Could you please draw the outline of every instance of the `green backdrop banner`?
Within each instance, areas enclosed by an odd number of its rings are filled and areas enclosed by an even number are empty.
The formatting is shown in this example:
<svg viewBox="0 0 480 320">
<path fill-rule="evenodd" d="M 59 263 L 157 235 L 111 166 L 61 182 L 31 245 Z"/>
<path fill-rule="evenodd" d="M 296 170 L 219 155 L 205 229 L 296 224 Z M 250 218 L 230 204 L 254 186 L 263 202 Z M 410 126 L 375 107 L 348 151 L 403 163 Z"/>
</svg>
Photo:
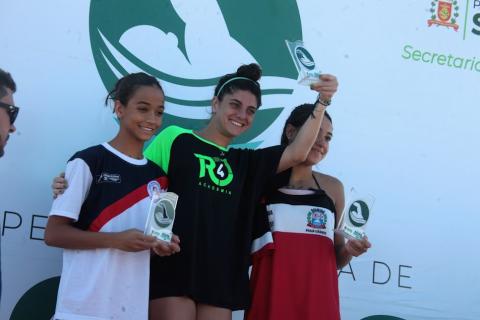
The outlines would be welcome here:
<svg viewBox="0 0 480 320">
<path fill-rule="evenodd" d="M 328 158 L 317 166 L 318 170 L 338 177 L 346 188 L 373 195 L 375 202 L 367 231 L 373 249 L 339 271 L 342 318 L 348 320 L 427 319 L 480 320 L 480 277 L 475 267 L 480 263 L 479 255 L 475 254 L 480 213 L 477 203 L 480 155 L 479 143 L 480 93 L 480 0 L 359 1 L 265 0 L 223 1 L 152 0 L 124 1 L 48 1 L 6 0 L 2 2 L 0 67 L 12 73 L 18 85 L 15 101 L 22 109 L 0 165 L 0 205 L 2 282 L 1 319 L 49 319 L 52 315 L 61 266 L 61 251 L 43 244 L 43 234 L 52 199 L 50 188 L 51 178 L 63 170 L 67 159 L 77 150 L 106 141 L 116 133 L 117 125 L 109 109 L 102 106 L 108 88 L 125 73 L 142 70 L 156 76 L 163 84 L 167 96 L 165 125 L 176 124 L 196 128 L 204 125 L 210 116 L 210 101 L 217 78 L 234 70 L 242 63 L 257 62 L 263 66 L 263 104 L 250 131 L 234 143 L 242 146 L 263 147 L 279 143 L 283 123 L 294 106 L 314 100 L 315 94 L 297 83 L 298 73 L 284 40 L 301 40 L 322 71 L 337 75 L 340 81 L 339 91 L 329 109 L 334 121 L 335 131 Z M 240 320 L 243 314 L 237 311 L 233 318 Z"/>
</svg>

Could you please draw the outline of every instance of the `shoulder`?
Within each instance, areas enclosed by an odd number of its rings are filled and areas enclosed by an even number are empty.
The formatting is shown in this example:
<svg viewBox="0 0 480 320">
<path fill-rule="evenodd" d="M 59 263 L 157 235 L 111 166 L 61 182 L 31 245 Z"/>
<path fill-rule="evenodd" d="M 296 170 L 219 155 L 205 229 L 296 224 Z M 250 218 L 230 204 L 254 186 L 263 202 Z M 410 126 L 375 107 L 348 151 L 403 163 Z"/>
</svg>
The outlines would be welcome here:
<svg viewBox="0 0 480 320">
<path fill-rule="evenodd" d="M 101 145 L 96 145 L 77 152 L 68 160 L 71 161 L 77 159 L 81 159 L 88 163 L 104 157 L 107 152 L 107 150 Z"/>
<path fill-rule="evenodd" d="M 283 153 L 285 149 L 285 146 L 279 145 L 273 145 L 275 146 L 263 147 L 265 148 L 251 149 L 243 149 L 245 150 L 249 150 L 254 157 L 260 158 L 264 158 L 268 159 L 273 158 L 280 158 Z"/>
<path fill-rule="evenodd" d="M 259 154 L 262 153 L 274 153 L 285 150 L 285 146 L 279 145 L 274 145 L 272 146 L 265 147 L 255 148 L 257 149 L 242 147 L 238 147 L 234 146 L 229 149 L 234 152 L 245 153 Z"/>
<path fill-rule="evenodd" d="M 166 172 L 162 169 L 162 167 L 157 164 L 153 161 L 147 158 L 147 162 L 146 167 L 157 175 L 160 176 L 167 176 Z"/>
<path fill-rule="evenodd" d="M 238 152 L 244 157 L 248 157 L 249 162 L 256 168 L 260 170 L 264 167 L 274 167 L 275 171 L 276 171 L 279 162 L 283 153 L 285 146 L 276 145 L 268 147 L 255 149 L 234 149 Z"/>
<path fill-rule="evenodd" d="M 315 177 L 321 181 L 327 186 L 330 188 L 343 190 L 343 183 L 337 178 L 333 176 L 318 172 L 314 172 L 316 171 L 312 172 L 314 173 Z"/>
<path fill-rule="evenodd" d="M 175 125 L 171 125 L 161 131 L 159 135 L 168 136 L 177 136 L 184 133 L 192 133 L 192 130 L 181 127 Z"/>
<path fill-rule="evenodd" d="M 182 134 L 188 133 L 192 134 L 192 130 L 173 125 L 164 129 L 159 133 L 156 136 L 149 146 L 147 148 L 147 153 L 159 148 L 163 148 L 171 145 L 176 138 Z"/>
<path fill-rule="evenodd" d="M 336 177 L 325 174 L 318 172 L 314 172 L 315 177 L 317 178 L 320 184 L 326 193 L 331 197 L 335 204 L 342 202 L 344 202 L 344 187 L 342 182 Z"/>
</svg>

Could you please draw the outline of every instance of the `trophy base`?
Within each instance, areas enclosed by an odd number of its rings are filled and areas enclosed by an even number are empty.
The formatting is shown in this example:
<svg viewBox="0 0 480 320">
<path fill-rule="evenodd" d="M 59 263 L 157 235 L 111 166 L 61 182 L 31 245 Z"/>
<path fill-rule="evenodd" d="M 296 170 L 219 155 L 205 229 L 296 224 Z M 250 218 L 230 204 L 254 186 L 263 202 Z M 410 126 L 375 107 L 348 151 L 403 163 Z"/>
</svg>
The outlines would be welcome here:
<svg viewBox="0 0 480 320">
<path fill-rule="evenodd" d="M 337 230 L 337 232 L 338 232 L 344 236 L 346 238 L 352 240 L 362 240 L 366 235 L 365 231 L 361 228 L 350 227 L 345 225 L 343 228 Z"/>
<path fill-rule="evenodd" d="M 301 76 L 299 81 L 297 82 L 301 85 L 310 86 L 313 84 L 320 82 L 320 80 L 319 78 L 321 74 L 319 72 L 313 71 L 312 72 L 304 73 Z"/>
<path fill-rule="evenodd" d="M 151 230 L 150 235 L 155 237 L 159 240 L 167 242 L 171 242 L 172 236 L 172 231 L 171 231 L 167 229 L 158 229 L 156 230 Z"/>
</svg>

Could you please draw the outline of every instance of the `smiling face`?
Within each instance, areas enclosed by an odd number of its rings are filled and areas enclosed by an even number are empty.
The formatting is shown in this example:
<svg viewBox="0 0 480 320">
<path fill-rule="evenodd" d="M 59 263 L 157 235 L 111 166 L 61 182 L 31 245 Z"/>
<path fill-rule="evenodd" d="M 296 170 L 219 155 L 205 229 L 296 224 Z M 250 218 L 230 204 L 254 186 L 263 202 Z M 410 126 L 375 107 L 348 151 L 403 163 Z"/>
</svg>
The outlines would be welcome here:
<svg viewBox="0 0 480 320">
<path fill-rule="evenodd" d="M 325 158 L 329 150 L 329 144 L 333 136 L 333 126 L 330 120 L 325 116 L 324 116 L 317 138 L 310 151 L 308 155 L 306 160 L 301 164 L 305 165 L 312 166 L 316 164 Z M 295 138 L 298 132 L 299 128 L 296 128 L 289 124 L 286 131 L 286 135 L 291 143 Z"/>
<path fill-rule="evenodd" d="M 243 133 L 251 127 L 256 112 L 258 108 L 258 103 L 256 97 L 251 92 L 244 90 L 237 90 L 232 93 L 223 95 L 221 100 L 216 97 L 214 97 L 212 105 L 213 114 L 214 114 L 211 120 L 218 131 L 222 136 L 232 139 Z"/>
<path fill-rule="evenodd" d="M 333 127 L 331 121 L 326 117 L 324 117 L 316 140 L 309 153 L 305 162 L 305 164 L 310 165 L 314 165 L 324 159 L 327 154 L 329 150 L 329 144 L 333 136 Z"/>
<path fill-rule="evenodd" d="M 4 108 L 0 108 L 0 157 L 3 156 L 5 147 L 10 134 L 16 131 L 16 126 L 10 123 L 10 117 L 8 113 Z M 0 99 L 0 101 L 10 105 L 14 105 L 13 94 L 12 90 L 6 87 L 7 94 Z"/>
<path fill-rule="evenodd" d="M 164 109 L 164 95 L 162 90 L 156 86 L 140 86 L 129 99 L 126 105 L 123 105 L 119 100 L 115 100 L 115 110 L 120 122 L 120 131 L 130 138 L 143 143 L 148 140 L 154 135 L 161 125 Z"/>
</svg>

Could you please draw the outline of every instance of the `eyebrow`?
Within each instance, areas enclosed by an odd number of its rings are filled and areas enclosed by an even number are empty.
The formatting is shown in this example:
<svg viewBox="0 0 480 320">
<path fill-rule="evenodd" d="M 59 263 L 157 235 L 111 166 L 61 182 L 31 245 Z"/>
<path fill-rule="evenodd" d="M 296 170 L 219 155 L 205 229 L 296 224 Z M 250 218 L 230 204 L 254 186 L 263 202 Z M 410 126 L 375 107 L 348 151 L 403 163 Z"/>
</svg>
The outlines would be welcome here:
<svg viewBox="0 0 480 320">
<path fill-rule="evenodd" d="M 235 102 L 241 105 L 242 105 L 242 102 L 239 100 L 235 98 L 231 98 L 230 102 Z M 247 108 L 251 108 L 249 107 L 257 109 L 260 107 L 258 106 L 250 105 L 248 106 L 247 107 Z"/>
<path fill-rule="evenodd" d="M 151 105 L 149 102 L 141 100 L 142 101 L 138 101 L 137 104 L 140 104 Z M 161 107 L 163 109 L 166 107 L 163 105 L 159 105 L 156 107 Z"/>
</svg>

